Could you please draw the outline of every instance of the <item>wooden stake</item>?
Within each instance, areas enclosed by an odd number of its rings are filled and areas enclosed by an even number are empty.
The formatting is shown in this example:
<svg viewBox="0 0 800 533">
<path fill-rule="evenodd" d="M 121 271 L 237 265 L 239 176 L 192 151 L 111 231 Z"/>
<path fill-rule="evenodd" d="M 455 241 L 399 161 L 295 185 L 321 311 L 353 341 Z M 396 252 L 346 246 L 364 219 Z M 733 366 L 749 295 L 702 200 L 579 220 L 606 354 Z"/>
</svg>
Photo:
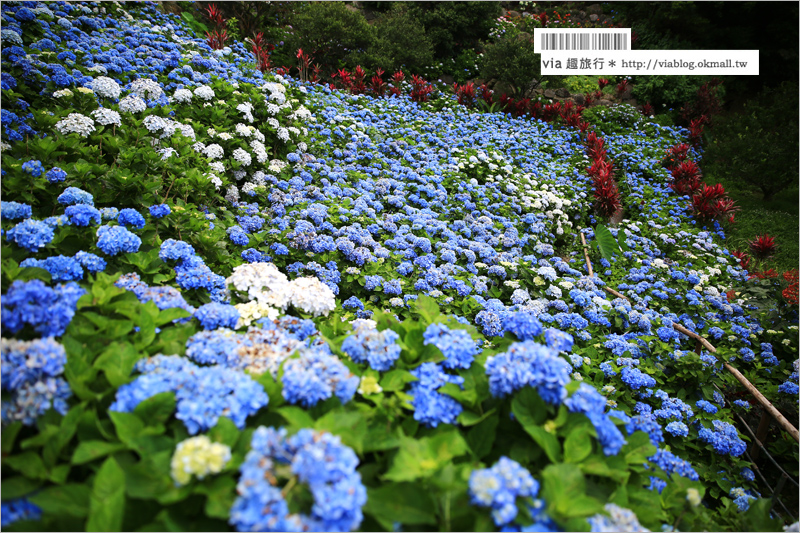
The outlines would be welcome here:
<svg viewBox="0 0 800 533">
<path fill-rule="evenodd" d="M 716 348 L 712 345 L 705 339 L 699 335 L 689 330 L 683 326 L 679 324 L 673 323 L 673 328 L 678 331 L 698 341 L 709 351 L 716 354 Z"/>
<path fill-rule="evenodd" d="M 629 302 L 630 302 L 630 299 L 617 291 L 607 286 L 603 288 L 609 293 L 617 297 L 625 300 Z"/>
<path fill-rule="evenodd" d="M 584 234 L 579 231 L 580 237 L 582 242 L 584 255 L 588 269 L 588 272 L 590 277 L 594 276 L 591 263 L 587 251 L 588 245 L 587 245 Z"/>
<path fill-rule="evenodd" d="M 739 371 L 727 363 L 723 363 L 726 369 L 732 373 L 742 384 L 762 405 L 795 440 L 800 442 L 800 432 L 762 395 L 758 389 L 749 382 L 746 377 L 742 375 Z"/>
<path fill-rule="evenodd" d="M 763 445 L 768 433 L 770 423 L 772 419 L 767 412 L 763 412 L 761 417 L 754 441 L 751 446 L 750 452 L 751 460 L 755 463 L 760 453 L 761 445 Z"/>
</svg>

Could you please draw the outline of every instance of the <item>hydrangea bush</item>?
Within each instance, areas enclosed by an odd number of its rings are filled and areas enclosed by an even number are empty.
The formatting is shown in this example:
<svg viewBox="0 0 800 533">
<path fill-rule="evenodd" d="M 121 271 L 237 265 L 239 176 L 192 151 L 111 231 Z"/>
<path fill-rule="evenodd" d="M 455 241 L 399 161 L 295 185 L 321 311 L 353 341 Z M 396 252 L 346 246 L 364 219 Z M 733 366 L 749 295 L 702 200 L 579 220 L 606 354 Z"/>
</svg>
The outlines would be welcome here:
<svg viewBox="0 0 800 533">
<path fill-rule="evenodd" d="M 624 108 L 594 124 L 619 186 L 623 220 L 609 229 L 596 207 L 584 132 L 572 127 L 498 113 L 478 113 L 445 96 L 422 104 L 400 95 L 372 99 L 261 72 L 242 43 L 215 50 L 153 4 L 3 2 L 2 9 L 2 466 L 3 528 L 50 530 L 451 530 L 770 529 L 778 526 L 744 456 L 748 438 L 734 424 L 746 401 L 728 399 L 740 389 L 721 363 L 732 362 L 769 397 L 797 413 L 797 327 L 788 315 L 770 322 L 734 298 L 748 276 L 725 246 L 720 224 L 693 220 L 689 199 L 674 192 L 663 155 L 689 133 L 632 118 Z M 717 352 L 700 351 L 673 323 L 710 339 Z M 589 275 L 579 235 L 588 240 L 595 270 Z M 797 463 L 796 447 L 782 458 Z"/>
</svg>

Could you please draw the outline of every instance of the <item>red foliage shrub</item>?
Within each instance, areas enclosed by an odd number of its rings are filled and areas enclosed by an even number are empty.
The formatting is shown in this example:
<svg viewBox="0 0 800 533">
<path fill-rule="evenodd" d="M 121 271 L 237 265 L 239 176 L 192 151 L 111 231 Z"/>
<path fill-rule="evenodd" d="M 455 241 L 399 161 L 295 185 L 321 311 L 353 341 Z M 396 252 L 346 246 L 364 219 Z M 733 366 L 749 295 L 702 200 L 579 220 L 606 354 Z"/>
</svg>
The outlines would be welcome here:
<svg viewBox="0 0 800 533">
<path fill-rule="evenodd" d="M 757 236 L 755 240 L 748 242 L 753 255 L 759 258 L 766 258 L 772 255 L 776 251 L 777 246 L 773 237 L 767 234 L 763 235 Z"/>
</svg>

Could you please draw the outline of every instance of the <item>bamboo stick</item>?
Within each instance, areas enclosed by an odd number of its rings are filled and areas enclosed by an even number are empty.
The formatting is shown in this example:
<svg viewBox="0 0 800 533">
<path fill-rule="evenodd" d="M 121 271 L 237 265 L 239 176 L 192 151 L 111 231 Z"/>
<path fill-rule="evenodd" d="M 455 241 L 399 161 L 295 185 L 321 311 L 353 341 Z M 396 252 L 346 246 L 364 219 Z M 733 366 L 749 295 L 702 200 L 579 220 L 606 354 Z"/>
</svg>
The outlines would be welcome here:
<svg viewBox="0 0 800 533">
<path fill-rule="evenodd" d="M 678 331 L 685 334 L 690 337 L 698 341 L 708 350 L 713 353 L 716 353 L 716 348 L 712 345 L 705 339 L 699 335 L 689 330 L 683 326 L 679 324 L 673 323 L 673 328 Z"/>
<path fill-rule="evenodd" d="M 587 251 L 588 245 L 587 245 L 584 234 L 579 231 L 579 232 L 583 247 L 583 251 L 586 262 L 588 269 L 589 276 L 592 277 L 594 276 L 591 263 Z"/>
<path fill-rule="evenodd" d="M 796 441 L 800 442 L 800 434 L 796 428 L 762 395 L 758 389 L 749 382 L 746 377 L 741 374 L 738 370 L 727 363 L 723 362 L 724 367 L 733 374 L 742 384 L 776 420 Z"/>
<path fill-rule="evenodd" d="M 630 302 L 630 299 L 624 295 L 617 291 L 606 286 L 604 289 L 611 294 L 617 297 L 625 300 L 629 302 Z"/>
</svg>

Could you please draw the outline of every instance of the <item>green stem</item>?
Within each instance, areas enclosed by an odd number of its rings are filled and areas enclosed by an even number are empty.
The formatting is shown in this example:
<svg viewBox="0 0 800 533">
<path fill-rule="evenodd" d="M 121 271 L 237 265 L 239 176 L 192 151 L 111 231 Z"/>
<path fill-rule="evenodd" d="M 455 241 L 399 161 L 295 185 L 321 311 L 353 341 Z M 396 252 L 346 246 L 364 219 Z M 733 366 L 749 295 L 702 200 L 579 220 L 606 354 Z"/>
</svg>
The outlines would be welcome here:
<svg viewBox="0 0 800 533">
<path fill-rule="evenodd" d="M 287 504 L 290 499 L 291 498 L 287 498 L 287 496 L 290 492 L 292 488 L 296 485 L 297 481 L 297 477 L 293 476 L 289 481 L 286 486 L 282 489 L 281 494 L 287 501 Z"/>
</svg>

